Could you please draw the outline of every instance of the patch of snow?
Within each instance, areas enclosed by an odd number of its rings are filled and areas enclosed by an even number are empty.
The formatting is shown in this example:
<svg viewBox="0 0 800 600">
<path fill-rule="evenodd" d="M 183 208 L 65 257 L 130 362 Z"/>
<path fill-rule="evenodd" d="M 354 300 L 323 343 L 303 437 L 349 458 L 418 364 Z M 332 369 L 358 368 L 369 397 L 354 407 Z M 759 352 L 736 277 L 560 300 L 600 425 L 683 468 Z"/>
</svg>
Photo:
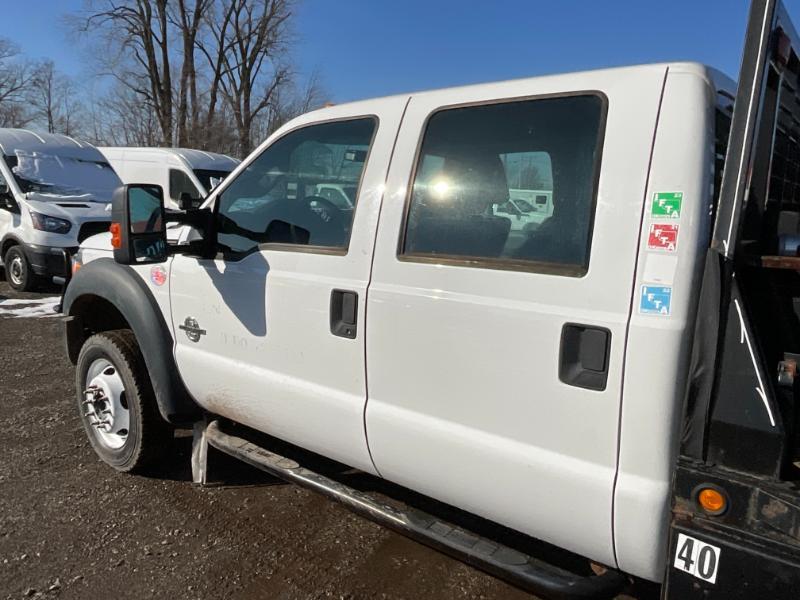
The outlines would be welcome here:
<svg viewBox="0 0 800 600">
<path fill-rule="evenodd" d="M 0 299 L 0 317 L 23 318 L 44 318 L 61 316 L 55 309 L 60 301 L 60 297 L 45 297 L 47 298 L 21 299 Z"/>
</svg>

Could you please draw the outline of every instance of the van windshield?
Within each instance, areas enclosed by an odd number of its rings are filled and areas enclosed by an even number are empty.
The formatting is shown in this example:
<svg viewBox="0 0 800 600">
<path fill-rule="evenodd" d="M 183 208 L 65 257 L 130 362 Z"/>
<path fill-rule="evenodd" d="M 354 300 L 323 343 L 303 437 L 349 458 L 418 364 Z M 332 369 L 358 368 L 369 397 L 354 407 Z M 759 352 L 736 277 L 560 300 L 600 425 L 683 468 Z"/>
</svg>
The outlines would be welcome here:
<svg viewBox="0 0 800 600">
<path fill-rule="evenodd" d="M 214 189 L 231 171 L 221 170 L 198 169 L 194 169 L 193 172 L 204 188 L 208 192 Z"/>
<path fill-rule="evenodd" d="M 94 161 L 59 155 L 17 150 L 14 155 L 7 155 L 3 157 L 23 193 L 36 193 L 42 195 L 80 197 L 90 201 L 110 202 L 114 190 L 123 184 L 108 163 L 104 161 Z"/>
</svg>

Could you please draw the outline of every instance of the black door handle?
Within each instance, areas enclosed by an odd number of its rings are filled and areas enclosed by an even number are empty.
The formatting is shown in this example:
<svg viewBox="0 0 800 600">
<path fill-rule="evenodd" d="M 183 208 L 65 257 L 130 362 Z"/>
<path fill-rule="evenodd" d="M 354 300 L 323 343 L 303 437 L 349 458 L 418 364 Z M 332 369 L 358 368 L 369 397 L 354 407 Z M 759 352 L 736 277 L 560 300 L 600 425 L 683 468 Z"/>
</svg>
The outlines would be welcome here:
<svg viewBox="0 0 800 600">
<path fill-rule="evenodd" d="M 330 330 L 333 335 L 346 338 L 352 339 L 356 338 L 357 330 L 358 294 L 353 291 L 333 289 L 331 293 L 330 306 Z"/>
<path fill-rule="evenodd" d="M 559 366 L 559 379 L 566 384 L 583 388 L 601 391 L 606 388 L 608 374 L 611 334 L 608 329 L 572 323 L 566 323 L 562 330 Z"/>
</svg>

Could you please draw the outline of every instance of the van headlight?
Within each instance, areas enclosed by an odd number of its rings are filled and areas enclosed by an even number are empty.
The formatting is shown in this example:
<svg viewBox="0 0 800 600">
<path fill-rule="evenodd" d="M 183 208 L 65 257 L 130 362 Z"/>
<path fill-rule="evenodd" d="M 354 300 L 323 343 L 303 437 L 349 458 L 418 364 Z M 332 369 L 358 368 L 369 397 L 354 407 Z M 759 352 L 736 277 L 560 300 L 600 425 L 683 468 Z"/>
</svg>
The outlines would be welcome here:
<svg viewBox="0 0 800 600">
<path fill-rule="evenodd" d="M 34 228 L 38 230 L 54 233 L 64 234 L 69 232 L 72 226 L 71 222 L 67 220 L 31 211 L 30 213 Z"/>
</svg>

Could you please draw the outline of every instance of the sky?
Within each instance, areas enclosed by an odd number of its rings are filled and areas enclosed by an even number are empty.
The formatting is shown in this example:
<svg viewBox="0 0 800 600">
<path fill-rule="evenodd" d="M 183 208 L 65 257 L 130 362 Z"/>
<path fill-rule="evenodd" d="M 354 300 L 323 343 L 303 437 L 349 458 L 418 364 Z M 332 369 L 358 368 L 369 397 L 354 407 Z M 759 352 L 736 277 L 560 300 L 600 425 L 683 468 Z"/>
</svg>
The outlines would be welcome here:
<svg viewBox="0 0 800 600">
<path fill-rule="evenodd" d="M 294 61 L 301 75 L 317 71 L 330 98 L 339 102 L 418 90 L 612 66 L 672 60 L 694 60 L 714 66 L 736 79 L 738 71 L 749 2 L 743 0 L 406 0 L 299 0 L 294 23 Z M 52 58 L 60 70 L 80 78 L 89 77 L 91 60 L 64 23 L 64 15 L 81 7 L 83 0 L 27 0 L 23 2 L 3 2 L 0 36 L 14 40 L 30 58 Z M 783 0 L 790 14 L 800 27 L 800 0 Z"/>
</svg>

